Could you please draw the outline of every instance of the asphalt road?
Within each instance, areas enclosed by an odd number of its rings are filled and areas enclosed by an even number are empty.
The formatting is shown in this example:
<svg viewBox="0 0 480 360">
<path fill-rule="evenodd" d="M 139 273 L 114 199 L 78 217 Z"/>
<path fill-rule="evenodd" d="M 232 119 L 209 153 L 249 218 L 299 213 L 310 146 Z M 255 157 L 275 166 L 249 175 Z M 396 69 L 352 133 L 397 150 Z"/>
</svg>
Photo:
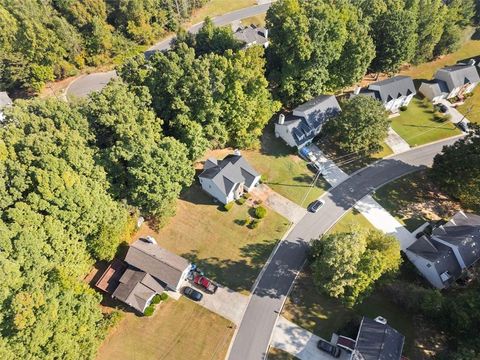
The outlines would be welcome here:
<svg viewBox="0 0 480 360">
<path fill-rule="evenodd" d="M 79 78 L 73 82 L 67 89 L 66 93 L 67 97 L 72 97 L 81 98 L 86 96 L 91 92 L 100 90 L 113 78 L 117 76 L 114 70 L 113 71 L 98 73 L 93 73 Z M 268 3 L 242 9 L 213 18 L 213 22 L 218 26 L 221 26 L 253 16 L 265 13 L 272 4 Z M 145 56 L 148 58 L 156 52 L 161 51 L 168 50 L 174 37 L 172 36 L 159 42 L 150 48 L 145 52 Z M 194 33 L 198 32 L 202 25 L 202 22 L 189 28 L 188 31 Z"/>
<path fill-rule="evenodd" d="M 230 351 L 229 360 L 261 360 L 265 358 L 270 339 L 278 317 L 290 288 L 293 284 L 297 274 L 301 269 L 305 261 L 309 242 L 325 232 L 359 200 L 377 188 L 399 177 L 432 165 L 434 156 L 441 151 L 444 145 L 452 143 L 457 139 L 453 139 L 414 149 L 381 161 L 369 167 L 364 168 L 324 195 L 325 205 L 315 214 L 308 213 L 292 230 L 280 245 L 263 272 L 252 295 Z"/>
</svg>

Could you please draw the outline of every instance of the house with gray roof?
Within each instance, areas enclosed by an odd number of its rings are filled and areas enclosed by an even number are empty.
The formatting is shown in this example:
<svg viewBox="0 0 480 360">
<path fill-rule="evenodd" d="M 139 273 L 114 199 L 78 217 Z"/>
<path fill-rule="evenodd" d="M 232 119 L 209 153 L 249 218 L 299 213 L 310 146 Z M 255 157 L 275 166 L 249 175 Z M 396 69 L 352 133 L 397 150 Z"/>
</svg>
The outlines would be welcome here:
<svg viewBox="0 0 480 360">
<path fill-rule="evenodd" d="M 355 343 L 355 348 L 351 356 L 351 360 L 399 360 L 402 358 L 402 354 L 405 338 L 402 334 L 387 324 L 387 320 L 381 317 L 378 317 L 374 320 L 369 318 L 363 317 L 360 326 Z"/>
<path fill-rule="evenodd" d="M 210 158 L 205 162 L 203 171 L 199 176 L 199 180 L 203 190 L 212 196 L 220 202 L 226 204 L 240 198 L 244 192 L 249 192 L 260 182 L 261 175 L 254 169 L 250 165 L 240 153 L 237 149 L 234 153 L 227 156 L 222 160 L 218 160 L 214 158 Z"/>
<path fill-rule="evenodd" d="M 288 145 L 299 149 L 311 143 L 316 136 L 319 135 L 324 124 L 331 118 L 338 115 L 341 111 L 339 104 L 335 96 L 331 95 L 321 95 L 295 108 L 292 113 L 288 115 L 280 114 L 278 121 L 275 125 L 275 136 L 284 140 Z"/>
<path fill-rule="evenodd" d="M 0 121 L 1 123 L 4 119 L 4 116 L 2 110 L 3 109 L 8 106 L 11 106 L 13 103 L 11 99 L 6 92 L 2 91 L 4 92 L 0 92 Z"/>
<path fill-rule="evenodd" d="M 411 77 L 401 75 L 403 76 L 397 76 L 370 84 L 366 89 L 357 88 L 352 95 L 353 96 L 363 95 L 371 97 L 381 102 L 387 111 L 396 112 L 403 106 L 408 106 L 413 97 L 416 95 L 416 90 L 413 81 Z"/>
<path fill-rule="evenodd" d="M 247 48 L 255 45 L 259 45 L 267 48 L 269 44 L 268 35 L 268 31 L 266 28 L 257 26 L 252 24 L 253 25 L 237 28 L 234 32 L 234 37 L 241 42 L 245 44 L 243 48 Z"/>
<path fill-rule="evenodd" d="M 471 93 L 480 81 L 480 77 L 474 62 L 476 61 L 472 60 L 465 64 L 457 64 L 453 66 L 448 66 L 438 70 L 435 75 L 434 80 L 422 83 L 419 90 L 424 96 L 434 102 L 438 102 L 443 99 L 448 99 L 456 97 L 461 97 L 466 94 Z"/>
<path fill-rule="evenodd" d="M 425 279 L 429 281 L 431 285 L 439 289 L 446 288 L 454 282 L 474 264 L 480 259 L 480 216 L 462 212 L 458 212 L 450 221 L 443 225 L 434 229 L 431 236 L 423 236 L 414 242 L 411 246 L 406 249 L 406 254 L 409 259 L 416 267 Z"/>
</svg>

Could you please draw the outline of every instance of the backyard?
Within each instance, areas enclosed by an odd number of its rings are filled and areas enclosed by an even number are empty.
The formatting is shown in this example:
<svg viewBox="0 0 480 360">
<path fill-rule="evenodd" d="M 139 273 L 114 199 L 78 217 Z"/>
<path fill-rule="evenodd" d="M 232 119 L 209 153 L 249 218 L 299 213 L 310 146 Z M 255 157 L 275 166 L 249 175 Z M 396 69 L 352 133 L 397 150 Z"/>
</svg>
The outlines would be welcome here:
<svg viewBox="0 0 480 360">
<path fill-rule="evenodd" d="M 439 140 L 461 134 L 461 131 L 456 128 L 455 125 L 446 118 L 439 120 L 435 120 L 433 106 L 430 102 L 424 101 L 417 97 L 414 97 L 406 111 L 400 112 L 399 116 L 393 118 L 391 126 L 409 145 L 413 147 Z"/>
<path fill-rule="evenodd" d="M 130 360 L 165 360 L 186 359 L 190 358 L 200 360 L 224 359 L 235 329 L 234 325 L 227 320 L 192 302 L 182 297 L 179 301 L 169 300 L 161 303 L 152 317 L 140 317 L 130 313 L 126 313 L 118 325 L 112 329 L 100 348 L 96 360 L 109 360 L 113 359 Z"/>
<path fill-rule="evenodd" d="M 386 185 L 376 191 L 373 198 L 412 232 L 422 225 L 426 222 L 450 217 L 460 209 L 459 204 L 440 191 L 431 181 L 428 177 L 427 171 L 422 171 L 405 176 Z"/>
<path fill-rule="evenodd" d="M 257 228 L 251 229 L 242 223 L 250 216 L 248 203 L 241 205 L 235 204 L 229 212 L 225 211 L 222 206 L 213 203 L 212 199 L 195 184 L 183 194 L 177 204 L 177 215 L 170 219 L 167 225 L 158 231 L 153 230 L 148 224 L 144 224 L 135 236 L 135 238 L 151 235 L 155 237 L 160 246 L 186 258 L 197 265 L 210 277 L 233 290 L 248 293 L 257 276 L 277 242 L 282 238 L 289 225 L 289 221 L 272 211 L 268 211 L 266 218 L 262 220 Z"/>
</svg>

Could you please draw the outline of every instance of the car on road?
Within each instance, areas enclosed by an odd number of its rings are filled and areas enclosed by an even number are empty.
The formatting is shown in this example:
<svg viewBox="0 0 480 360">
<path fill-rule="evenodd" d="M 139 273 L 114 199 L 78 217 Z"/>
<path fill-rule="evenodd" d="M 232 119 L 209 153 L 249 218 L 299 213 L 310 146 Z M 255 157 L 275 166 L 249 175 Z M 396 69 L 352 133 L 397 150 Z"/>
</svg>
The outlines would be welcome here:
<svg viewBox="0 0 480 360">
<path fill-rule="evenodd" d="M 324 201 L 322 200 L 315 200 L 307 208 L 309 212 L 315 213 L 324 205 Z"/>
<path fill-rule="evenodd" d="M 184 295 L 194 301 L 201 301 L 203 297 L 203 294 L 200 292 L 192 288 L 187 286 L 186 288 L 185 286 L 184 292 L 183 290 Z"/>
<path fill-rule="evenodd" d="M 462 120 L 463 121 L 458 122 L 457 125 L 462 131 L 467 133 L 468 131 L 469 133 L 469 129 L 468 126 L 466 122 Z"/>
<path fill-rule="evenodd" d="M 326 341 L 320 339 L 317 344 L 317 348 L 322 351 L 323 351 L 331 355 L 336 358 L 340 357 L 341 351 L 338 347 L 331 344 Z"/>
<path fill-rule="evenodd" d="M 200 274 L 195 274 L 194 277 L 193 282 L 197 285 L 204 289 L 207 293 L 213 294 L 217 291 L 218 287 L 218 285 L 211 280 L 204 276 Z"/>
</svg>

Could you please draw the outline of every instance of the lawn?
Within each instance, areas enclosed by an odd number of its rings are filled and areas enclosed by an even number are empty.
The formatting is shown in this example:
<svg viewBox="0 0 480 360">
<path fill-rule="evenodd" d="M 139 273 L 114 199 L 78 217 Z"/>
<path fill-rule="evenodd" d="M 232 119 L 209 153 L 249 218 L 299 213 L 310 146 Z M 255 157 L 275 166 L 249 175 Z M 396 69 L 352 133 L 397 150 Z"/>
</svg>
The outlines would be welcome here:
<svg viewBox="0 0 480 360">
<path fill-rule="evenodd" d="M 480 87 L 477 87 L 474 91 L 472 97 L 468 98 L 465 102 L 465 104 L 458 107 L 457 108 L 460 112 L 466 116 L 470 121 L 479 125 L 480 125 Z"/>
<path fill-rule="evenodd" d="M 288 221 L 273 211 L 269 211 L 256 229 L 250 229 L 239 223 L 249 217 L 248 213 L 250 209 L 247 204 L 241 205 L 235 204 L 229 212 L 224 211 L 222 207 L 214 204 L 211 197 L 202 191 L 199 185 L 195 184 L 183 194 L 177 204 L 177 214 L 170 220 L 168 224 L 157 232 L 146 225 L 142 227 L 135 237 L 150 235 L 154 236 L 160 245 L 171 251 L 188 259 L 199 266 L 210 277 L 233 290 L 248 293 L 257 276 L 277 242 L 282 238 L 289 225 Z"/>
<path fill-rule="evenodd" d="M 267 356 L 267 360 L 298 360 L 298 358 L 282 350 L 274 348 L 270 348 Z"/>
<path fill-rule="evenodd" d="M 182 297 L 179 301 L 169 300 L 160 304 L 152 317 L 139 317 L 131 313 L 127 313 L 120 323 L 112 330 L 101 346 L 96 360 L 109 360 L 113 359 L 130 360 L 168 360 L 185 359 L 208 360 L 216 359 L 221 360 L 225 358 L 235 327 L 231 322 L 196 304 L 189 300 Z"/>
<path fill-rule="evenodd" d="M 399 114 L 401 115 L 392 119 L 392 127 L 409 145 L 413 147 L 424 144 L 461 134 L 461 131 L 456 128 L 453 123 L 447 120 L 441 122 L 434 120 L 433 104 L 423 101 L 416 96 L 409 105 L 407 110 Z"/>
<path fill-rule="evenodd" d="M 409 231 L 413 231 L 426 222 L 450 217 L 460 209 L 459 204 L 441 192 L 429 179 L 426 170 L 408 175 L 390 183 L 377 190 L 374 195 L 374 199 L 403 224 L 404 224 Z"/>
<path fill-rule="evenodd" d="M 233 1 L 223 0 L 211 0 L 201 8 L 197 10 L 195 10 L 191 17 L 190 24 L 195 24 L 203 21 L 206 16 L 213 17 L 244 8 L 252 6 L 257 5 L 256 0 L 237 0 Z"/>
<path fill-rule="evenodd" d="M 357 225 L 363 228 L 375 229 L 366 218 L 359 212 L 353 208 L 344 215 L 327 233 L 336 233 L 345 232 L 349 230 L 352 225 Z"/>
<path fill-rule="evenodd" d="M 246 18 L 241 20 L 243 26 L 248 26 L 252 24 L 258 26 L 264 27 L 266 24 L 265 17 L 266 19 L 266 14 L 261 14 L 259 15 L 258 15 Z"/>
</svg>

